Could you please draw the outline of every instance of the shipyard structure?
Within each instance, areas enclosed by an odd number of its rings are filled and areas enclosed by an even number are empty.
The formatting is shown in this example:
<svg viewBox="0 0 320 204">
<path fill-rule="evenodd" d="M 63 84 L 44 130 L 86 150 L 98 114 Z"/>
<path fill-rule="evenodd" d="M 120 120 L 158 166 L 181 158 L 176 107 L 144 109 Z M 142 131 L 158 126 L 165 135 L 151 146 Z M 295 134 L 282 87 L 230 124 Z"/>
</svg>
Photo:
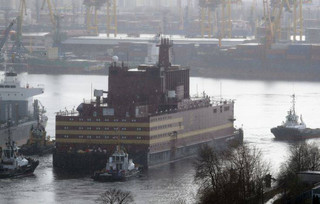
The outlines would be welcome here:
<svg viewBox="0 0 320 204">
<path fill-rule="evenodd" d="M 81 103 L 78 107 L 76 113 L 59 112 L 56 116 L 56 150 L 53 157 L 53 166 L 68 169 L 87 169 L 91 167 L 99 168 L 104 166 L 107 159 L 114 151 L 117 145 L 121 145 L 128 153 L 135 163 L 148 167 L 173 161 L 190 156 L 196 155 L 198 148 L 205 144 L 223 148 L 234 142 L 242 142 L 243 138 L 242 130 L 235 130 L 234 125 L 234 101 L 222 100 L 214 102 L 204 94 L 202 98 L 191 99 L 189 93 L 189 69 L 170 64 L 169 53 L 172 42 L 167 39 L 162 39 L 159 48 L 159 62 L 154 66 L 142 65 L 134 69 L 130 69 L 122 63 L 118 63 L 116 56 L 109 69 L 108 91 L 100 90 L 95 90 L 95 100 L 88 103 Z"/>
</svg>

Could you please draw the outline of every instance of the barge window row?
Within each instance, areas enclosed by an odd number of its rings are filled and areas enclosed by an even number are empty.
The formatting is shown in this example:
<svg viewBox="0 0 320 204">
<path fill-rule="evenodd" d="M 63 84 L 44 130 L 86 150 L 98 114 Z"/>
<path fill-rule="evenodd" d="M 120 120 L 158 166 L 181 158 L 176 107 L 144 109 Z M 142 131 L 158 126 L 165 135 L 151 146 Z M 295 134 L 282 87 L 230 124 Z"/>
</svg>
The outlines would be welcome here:
<svg viewBox="0 0 320 204">
<path fill-rule="evenodd" d="M 98 118 L 94 120 L 97 122 L 102 122 L 100 121 L 109 122 L 118 122 L 120 121 L 118 120 L 120 119 L 112 119 L 114 120 L 110 119 L 103 119 L 105 120 Z M 127 119 L 122 119 L 120 122 L 136 122 L 138 121 L 135 119 L 134 119 L 127 121 Z M 91 122 L 92 120 L 91 118 L 87 118 L 86 121 Z M 83 118 L 79 118 L 78 121 L 84 121 L 84 120 Z M 74 118 L 69 118 L 70 121 L 74 121 Z M 23 95 L 22 93 L 21 95 Z"/>
<path fill-rule="evenodd" d="M 86 136 L 82 135 L 78 135 L 80 136 L 76 136 L 78 137 L 73 139 L 78 139 L 105 139 L 111 139 L 118 140 L 120 138 L 122 140 L 130 139 L 132 140 L 136 140 L 134 139 L 141 140 L 145 138 L 142 136 L 128 136 L 130 137 L 124 136 L 96 136 L 88 135 Z M 70 138 L 70 136 L 68 135 L 63 135 L 63 138 Z"/>
<path fill-rule="evenodd" d="M 165 116 L 157 118 L 156 118 L 149 120 L 152 122 L 164 120 L 170 119 L 173 117 L 171 116 Z"/>
<path fill-rule="evenodd" d="M 153 139 L 163 137 L 168 136 L 168 133 L 162 133 L 164 134 L 160 134 L 152 136 L 151 135 L 151 139 Z"/>
<path fill-rule="evenodd" d="M 153 131 L 153 130 L 164 129 L 172 127 L 172 124 L 168 124 L 166 125 L 156 126 L 151 128 L 150 130 Z"/>
<path fill-rule="evenodd" d="M 169 141 L 167 142 L 165 142 L 157 143 L 149 146 L 151 147 L 155 148 L 153 147 L 159 147 L 169 145 L 172 143 Z"/>
<path fill-rule="evenodd" d="M 109 131 L 110 129 L 111 128 L 112 130 L 112 127 L 93 127 L 89 126 L 90 127 L 79 126 L 75 127 L 69 126 L 63 126 L 63 129 L 66 130 L 95 130 L 93 129 L 100 131 L 100 130 L 104 131 L 102 130 Z M 127 129 L 126 127 L 122 127 L 121 130 L 122 131 L 141 131 L 143 130 L 148 131 L 148 130 L 146 127 L 145 129 L 140 127 L 134 128 L 136 127 L 134 127 Z M 115 131 L 119 131 L 119 128 L 117 127 L 113 127 L 114 132 Z"/>
</svg>

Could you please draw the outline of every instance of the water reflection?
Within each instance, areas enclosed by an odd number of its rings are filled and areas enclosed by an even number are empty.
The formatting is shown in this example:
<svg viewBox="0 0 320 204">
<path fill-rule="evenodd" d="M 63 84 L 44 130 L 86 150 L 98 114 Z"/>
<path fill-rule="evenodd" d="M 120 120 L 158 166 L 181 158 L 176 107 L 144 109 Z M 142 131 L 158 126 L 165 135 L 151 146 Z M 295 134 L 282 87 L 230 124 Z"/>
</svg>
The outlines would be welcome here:
<svg viewBox="0 0 320 204">
<path fill-rule="evenodd" d="M 149 169 L 143 177 L 125 182 L 105 183 L 93 182 L 90 176 L 76 173 L 66 174 L 54 169 L 52 165 L 52 156 L 48 155 L 43 157 L 38 157 L 40 164 L 35 172 L 35 176 L 21 179 L 6 179 L 0 181 L 0 201 L 12 203 L 95 203 L 95 199 L 104 191 L 109 188 L 118 188 L 132 192 L 136 203 L 168 203 L 184 198 L 188 203 L 194 203 L 197 187 L 193 180 L 194 170 L 191 159 L 183 160 L 176 163 Z M 217 100 L 220 96 L 236 100 L 235 107 L 236 125 L 239 127 L 243 126 L 245 135 L 244 139 L 247 144 L 261 149 L 265 159 L 272 164 L 272 173 L 276 175 L 282 162 L 286 160 L 289 147 L 292 143 L 275 140 L 269 129 L 282 123 L 291 104 L 290 95 L 294 92 L 297 98 L 296 105 L 297 112 L 302 114 L 307 126 L 312 128 L 319 127 L 320 121 L 320 106 L 320 93 L 314 90 L 320 90 L 320 83 L 314 82 L 295 82 L 293 88 L 293 82 L 279 82 L 232 80 L 200 78 L 191 78 L 191 95 L 200 94 L 204 90 L 210 96 L 214 96 Z M 55 113 L 66 108 L 71 109 L 79 104 L 85 99 L 91 99 L 91 84 L 93 88 L 107 90 L 107 76 L 62 76 L 28 75 L 29 84 L 45 84 L 45 93 L 38 97 L 46 108 L 49 119 L 47 130 L 49 135 L 55 136 Z M 309 142 L 320 143 L 320 139 L 313 139 Z M 220 83 L 223 87 L 220 93 Z"/>
</svg>

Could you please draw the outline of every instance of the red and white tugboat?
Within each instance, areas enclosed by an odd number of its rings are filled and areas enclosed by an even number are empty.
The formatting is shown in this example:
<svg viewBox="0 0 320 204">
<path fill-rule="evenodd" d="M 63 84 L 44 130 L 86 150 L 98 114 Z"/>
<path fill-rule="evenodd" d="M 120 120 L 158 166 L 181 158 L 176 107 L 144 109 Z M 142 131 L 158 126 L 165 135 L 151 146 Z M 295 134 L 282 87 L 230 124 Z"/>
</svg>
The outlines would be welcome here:
<svg viewBox="0 0 320 204">
<path fill-rule="evenodd" d="M 128 154 L 123 151 L 120 147 L 121 146 L 117 146 L 117 148 L 115 152 L 109 158 L 109 162 L 107 162 L 106 167 L 106 168 L 100 171 L 96 171 L 93 176 L 92 178 L 97 181 L 123 181 L 133 177 L 138 177 L 140 173 L 140 168 L 137 167 L 129 157 Z"/>
<path fill-rule="evenodd" d="M 13 140 L 11 140 L 11 130 L 9 127 L 8 132 L 8 140 L 6 144 L 6 146 L 2 151 L 1 149 L 0 168 L 0 179 L 5 178 L 24 176 L 32 174 L 40 162 L 31 158 L 26 158 L 22 155 L 19 153 L 18 148 Z M 8 123 L 10 128 L 10 120 Z"/>
</svg>

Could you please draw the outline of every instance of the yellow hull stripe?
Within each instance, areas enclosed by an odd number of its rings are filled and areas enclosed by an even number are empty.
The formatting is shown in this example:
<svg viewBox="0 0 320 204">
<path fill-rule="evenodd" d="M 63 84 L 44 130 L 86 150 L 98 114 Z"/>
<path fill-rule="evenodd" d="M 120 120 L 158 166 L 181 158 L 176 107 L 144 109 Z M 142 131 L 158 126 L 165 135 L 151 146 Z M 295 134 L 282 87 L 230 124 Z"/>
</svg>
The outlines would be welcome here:
<svg viewBox="0 0 320 204">
<path fill-rule="evenodd" d="M 97 122 L 91 122 L 83 121 L 85 122 L 77 121 L 56 121 L 56 126 L 83 126 L 102 127 L 154 127 L 158 126 L 171 124 L 181 122 L 184 120 L 181 118 L 176 118 L 174 119 L 166 120 L 148 123 L 148 122 L 141 123 L 139 122 L 103 122 L 105 121 Z"/>
<path fill-rule="evenodd" d="M 94 144 L 115 144 L 119 143 L 119 140 L 105 139 L 78 139 L 60 138 L 56 138 L 57 143 L 58 142 L 65 143 L 73 143 Z M 191 137 L 193 136 L 220 130 L 233 127 L 233 123 L 230 123 L 226 124 L 215 127 L 204 129 L 194 131 L 180 134 L 177 135 L 177 139 L 181 139 Z M 166 136 L 168 137 L 159 138 L 148 140 L 128 140 L 124 139 L 120 140 L 121 143 L 126 144 L 151 144 L 151 145 L 159 143 L 167 142 L 173 140 L 173 136 Z M 57 134 L 78 134 L 85 135 L 84 133 L 85 131 L 76 131 L 79 133 L 70 133 L 70 131 L 66 130 L 57 130 Z M 87 132 L 86 130 L 87 135 L 94 135 L 93 131 L 88 130 Z M 126 131 L 122 131 L 124 132 L 120 134 L 118 133 L 113 135 L 124 135 L 126 134 L 122 134 Z M 139 133 L 147 134 L 147 132 L 140 131 Z M 95 131 L 98 132 L 104 132 L 102 131 Z M 111 132 L 115 133 L 115 130 Z M 129 130 L 127 133 L 130 132 Z M 148 135 L 143 135 L 146 136 Z"/>
<path fill-rule="evenodd" d="M 150 127 L 154 127 L 163 125 L 167 125 L 176 123 L 183 122 L 183 118 L 176 118 L 172 119 L 166 120 L 161 121 L 153 122 L 150 123 Z"/>
<path fill-rule="evenodd" d="M 109 136 L 116 136 L 120 135 L 122 136 L 126 135 L 127 136 L 131 135 L 136 136 L 148 136 L 149 132 L 147 131 L 108 131 L 90 130 L 56 130 L 56 134 L 71 135 L 90 135 Z"/>
<path fill-rule="evenodd" d="M 106 122 L 102 121 L 100 122 L 92 122 L 70 121 L 56 121 L 56 126 L 83 126 L 100 127 L 149 127 L 149 123 L 129 122 Z"/>
<path fill-rule="evenodd" d="M 56 130 L 56 134 L 71 135 L 95 135 L 110 136 L 125 135 L 130 136 L 128 135 L 137 136 L 148 136 L 149 132 L 147 131 L 109 131 L 89 130 Z M 180 127 L 174 127 L 163 129 L 152 131 L 150 133 L 151 137 L 152 136 L 165 133 L 170 133 L 174 131 L 178 131 L 183 129 L 183 126 Z"/>
<path fill-rule="evenodd" d="M 180 127 L 174 127 L 163 129 L 152 131 L 150 133 L 151 136 L 153 136 L 165 133 L 173 133 L 171 132 L 176 131 L 182 130 L 185 128 L 182 126 Z"/>
<path fill-rule="evenodd" d="M 228 124 L 218 126 L 210 128 L 198 130 L 193 131 L 185 133 L 179 134 L 178 132 L 177 139 L 182 139 L 202 134 L 216 131 L 221 130 L 228 128 L 233 127 L 233 125 L 232 123 L 228 123 Z M 167 136 L 167 137 L 152 139 L 151 138 L 150 144 L 154 144 L 166 142 L 173 140 L 173 136 Z"/>
<path fill-rule="evenodd" d="M 120 140 L 102 139 L 74 139 L 62 138 L 58 138 L 55 140 L 59 143 L 72 143 L 89 144 L 106 144 L 104 145 L 113 144 L 120 144 L 118 143 L 125 144 L 143 144 L 147 145 L 149 144 L 149 140 Z"/>
</svg>

